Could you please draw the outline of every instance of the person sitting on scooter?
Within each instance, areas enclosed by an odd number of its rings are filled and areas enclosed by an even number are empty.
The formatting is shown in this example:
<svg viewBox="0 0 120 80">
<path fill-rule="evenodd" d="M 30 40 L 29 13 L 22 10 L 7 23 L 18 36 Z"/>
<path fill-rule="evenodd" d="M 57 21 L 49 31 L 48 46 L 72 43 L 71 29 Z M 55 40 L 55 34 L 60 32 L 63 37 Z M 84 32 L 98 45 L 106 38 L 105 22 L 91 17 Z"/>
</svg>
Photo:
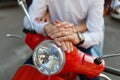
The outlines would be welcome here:
<svg viewBox="0 0 120 80">
<path fill-rule="evenodd" d="M 94 0 L 88 1 L 90 0 L 73 0 L 71 1 L 67 0 L 63 1 L 55 0 L 33 0 L 33 2 L 29 9 L 29 13 L 33 23 L 35 27 L 36 32 L 45 36 L 48 36 L 52 38 L 56 43 L 59 46 L 65 51 L 69 52 L 68 53 L 72 51 L 72 45 L 76 45 L 78 48 L 80 50 L 84 52 L 94 56 L 98 56 L 102 55 L 102 45 L 104 34 L 104 20 L 103 16 L 104 0 L 100 0 L 98 1 Z M 43 17 L 47 10 L 47 9 L 49 10 L 50 20 L 50 22 L 37 22 L 36 19 L 40 17 Z M 29 29 L 30 26 L 28 21 L 27 20 L 26 16 L 24 19 L 24 24 L 26 29 Z M 89 79 L 83 76 L 84 77 L 80 77 L 81 79 L 82 80 L 89 80 Z M 83 32 L 82 30 L 83 28 Z M 97 80 L 96 78 L 95 80 Z"/>
</svg>

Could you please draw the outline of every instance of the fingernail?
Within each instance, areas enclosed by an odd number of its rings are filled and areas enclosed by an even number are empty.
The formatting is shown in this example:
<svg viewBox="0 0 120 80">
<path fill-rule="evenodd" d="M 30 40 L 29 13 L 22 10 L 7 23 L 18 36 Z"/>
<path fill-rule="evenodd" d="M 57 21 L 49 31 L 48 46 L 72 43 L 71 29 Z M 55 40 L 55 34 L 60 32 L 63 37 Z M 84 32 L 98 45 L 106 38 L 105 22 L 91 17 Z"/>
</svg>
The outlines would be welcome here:
<svg viewBox="0 0 120 80">
<path fill-rule="evenodd" d="M 67 49 L 68 48 L 64 47 L 64 51 L 67 51 Z"/>
<path fill-rule="evenodd" d="M 73 48 L 71 48 L 71 51 L 73 51 Z"/>
<path fill-rule="evenodd" d="M 56 26 L 60 27 L 62 25 L 59 24 Z"/>
<path fill-rule="evenodd" d="M 68 28 L 67 24 L 65 27 L 66 28 Z"/>
<path fill-rule="evenodd" d="M 49 36 L 52 38 L 53 40 L 53 36 Z"/>
</svg>

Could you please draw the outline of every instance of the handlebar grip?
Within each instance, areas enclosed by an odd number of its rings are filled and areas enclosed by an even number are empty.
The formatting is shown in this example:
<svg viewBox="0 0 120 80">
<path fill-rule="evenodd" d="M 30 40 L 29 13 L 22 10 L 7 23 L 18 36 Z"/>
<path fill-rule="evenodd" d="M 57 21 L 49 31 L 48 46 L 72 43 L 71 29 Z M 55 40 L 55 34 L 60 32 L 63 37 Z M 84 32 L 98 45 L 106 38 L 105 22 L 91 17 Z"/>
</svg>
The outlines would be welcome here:
<svg viewBox="0 0 120 80">
<path fill-rule="evenodd" d="M 108 66 L 106 66 L 104 70 L 104 72 L 105 72 L 115 75 L 120 76 L 120 70 L 118 69 L 113 68 Z"/>
</svg>

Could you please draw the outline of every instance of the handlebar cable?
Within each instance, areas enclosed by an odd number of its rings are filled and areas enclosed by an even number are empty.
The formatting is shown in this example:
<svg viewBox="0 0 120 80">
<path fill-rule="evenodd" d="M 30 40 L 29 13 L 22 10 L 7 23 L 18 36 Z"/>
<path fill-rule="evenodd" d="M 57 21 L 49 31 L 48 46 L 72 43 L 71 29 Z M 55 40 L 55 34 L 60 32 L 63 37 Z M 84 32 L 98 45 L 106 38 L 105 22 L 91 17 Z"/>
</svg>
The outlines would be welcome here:
<svg viewBox="0 0 120 80">
<path fill-rule="evenodd" d="M 105 55 L 100 57 L 101 59 L 114 57 L 119 56 L 120 56 L 120 52 L 117 52 L 117 53 Z"/>
</svg>

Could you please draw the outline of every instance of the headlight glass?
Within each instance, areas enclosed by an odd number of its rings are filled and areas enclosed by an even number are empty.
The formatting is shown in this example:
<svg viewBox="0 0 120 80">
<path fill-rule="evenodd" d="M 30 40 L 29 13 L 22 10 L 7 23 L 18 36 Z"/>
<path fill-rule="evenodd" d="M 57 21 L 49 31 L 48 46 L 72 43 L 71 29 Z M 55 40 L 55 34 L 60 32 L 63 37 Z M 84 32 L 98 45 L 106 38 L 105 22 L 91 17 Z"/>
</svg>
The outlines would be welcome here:
<svg viewBox="0 0 120 80">
<path fill-rule="evenodd" d="M 65 63 L 65 55 L 63 51 L 58 47 L 57 47 L 53 41 L 51 40 L 48 40 L 44 41 L 41 43 L 35 48 L 33 56 L 33 60 L 34 64 L 38 70 L 42 73 L 46 75 L 52 75 L 56 74 L 61 71 Z"/>
</svg>

